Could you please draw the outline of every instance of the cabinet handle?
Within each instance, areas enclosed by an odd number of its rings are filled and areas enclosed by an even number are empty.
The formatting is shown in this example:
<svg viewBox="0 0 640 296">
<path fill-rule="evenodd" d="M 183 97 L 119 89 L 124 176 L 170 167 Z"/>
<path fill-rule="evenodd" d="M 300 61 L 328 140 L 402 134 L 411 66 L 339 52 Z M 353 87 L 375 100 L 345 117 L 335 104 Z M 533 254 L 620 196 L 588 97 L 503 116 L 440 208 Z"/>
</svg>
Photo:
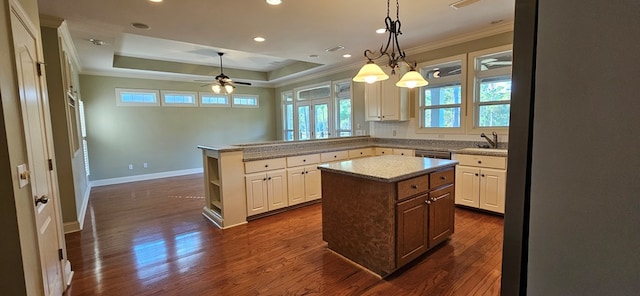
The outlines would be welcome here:
<svg viewBox="0 0 640 296">
<path fill-rule="evenodd" d="M 424 202 L 427 204 L 431 204 L 431 202 L 432 201 L 428 200 Z"/>
<path fill-rule="evenodd" d="M 479 176 L 479 174 L 477 173 L 475 173 L 475 176 Z"/>
<path fill-rule="evenodd" d="M 441 176 L 440 179 L 442 180 L 446 180 L 446 177 L 445 176 Z"/>
<path fill-rule="evenodd" d="M 411 188 L 416 189 L 418 189 L 418 185 L 411 185 Z"/>
</svg>

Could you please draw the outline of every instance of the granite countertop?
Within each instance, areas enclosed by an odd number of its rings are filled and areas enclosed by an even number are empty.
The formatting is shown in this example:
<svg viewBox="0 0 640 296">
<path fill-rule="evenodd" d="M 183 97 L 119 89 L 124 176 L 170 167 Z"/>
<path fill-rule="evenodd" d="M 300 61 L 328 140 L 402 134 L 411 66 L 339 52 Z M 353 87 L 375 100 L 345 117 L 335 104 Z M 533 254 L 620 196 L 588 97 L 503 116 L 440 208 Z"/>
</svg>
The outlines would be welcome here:
<svg viewBox="0 0 640 296">
<path fill-rule="evenodd" d="M 219 146 L 213 145 L 198 145 L 197 148 L 207 150 L 222 152 L 240 151 L 244 149 L 241 147 L 229 145 L 223 145 Z"/>
<path fill-rule="evenodd" d="M 464 149 L 451 150 L 452 153 L 460 154 L 481 155 L 486 156 L 490 156 L 507 157 L 508 155 L 508 150 L 506 149 L 498 149 L 476 148 L 462 148 Z"/>
<path fill-rule="evenodd" d="M 456 165 L 458 162 L 454 160 L 435 159 L 427 158 L 411 157 L 395 155 L 386 155 L 382 156 L 369 157 L 330 163 L 322 164 L 318 166 L 319 170 L 342 174 L 356 176 L 378 181 L 387 182 L 395 182 L 435 171 L 445 167 Z"/>
</svg>

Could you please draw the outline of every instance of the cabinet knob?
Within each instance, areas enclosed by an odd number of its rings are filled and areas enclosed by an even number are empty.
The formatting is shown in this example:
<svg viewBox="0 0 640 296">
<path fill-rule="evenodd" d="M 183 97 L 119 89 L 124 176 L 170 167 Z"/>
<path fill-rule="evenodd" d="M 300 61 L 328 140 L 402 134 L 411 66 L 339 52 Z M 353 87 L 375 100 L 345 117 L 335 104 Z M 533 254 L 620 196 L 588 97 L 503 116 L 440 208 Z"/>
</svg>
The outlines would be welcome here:
<svg viewBox="0 0 640 296">
<path fill-rule="evenodd" d="M 476 173 L 475 172 L 475 176 L 478 176 L 480 174 Z"/>
<path fill-rule="evenodd" d="M 431 202 L 432 201 L 428 200 L 424 202 L 427 204 L 431 204 Z"/>
<path fill-rule="evenodd" d="M 402 157 L 404 154 L 405 153 L 401 153 Z"/>
<path fill-rule="evenodd" d="M 266 181 L 267 180 L 266 176 L 264 179 L 263 177 L 263 181 Z"/>
<path fill-rule="evenodd" d="M 485 177 L 485 174 L 482 174 L 481 177 Z"/>
<path fill-rule="evenodd" d="M 269 167 L 268 166 L 268 164 L 265 164 L 265 168 Z"/>
<path fill-rule="evenodd" d="M 271 180 L 273 178 L 269 177 L 268 176 L 268 180 Z"/>
<path fill-rule="evenodd" d="M 478 164 L 481 164 L 483 162 L 480 160 L 478 160 Z"/>
<path fill-rule="evenodd" d="M 385 154 L 385 151 L 380 152 L 383 154 Z"/>
<path fill-rule="evenodd" d="M 364 154 L 362 153 L 364 152 L 360 152 L 360 155 Z"/>
<path fill-rule="evenodd" d="M 418 189 L 418 185 L 411 185 L 411 188 L 416 189 Z"/>
<path fill-rule="evenodd" d="M 337 155 L 334 155 L 334 158 L 337 158 Z"/>
<path fill-rule="evenodd" d="M 306 159 L 303 159 L 303 162 L 306 162 Z"/>
<path fill-rule="evenodd" d="M 441 176 L 440 179 L 442 180 L 446 180 L 446 177 L 445 176 Z"/>
</svg>

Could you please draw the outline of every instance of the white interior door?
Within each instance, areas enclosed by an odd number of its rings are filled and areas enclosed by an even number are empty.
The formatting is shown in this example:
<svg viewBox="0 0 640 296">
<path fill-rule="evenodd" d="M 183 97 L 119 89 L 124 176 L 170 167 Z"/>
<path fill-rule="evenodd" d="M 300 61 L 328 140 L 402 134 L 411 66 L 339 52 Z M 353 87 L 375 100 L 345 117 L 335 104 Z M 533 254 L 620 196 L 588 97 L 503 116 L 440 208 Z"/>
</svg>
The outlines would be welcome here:
<svg viewBox="0 0 640 296">
<path fill-rule="evenodd" d="M 38 61 L 38 47 L 37 38 L 33 34 L 33 30 L 29 30 L 14 12 L 11 16 L 11 21 L 16 58 L 18 79 L 24 131 L 27 149 L 28 167 L 30 174 L 30 182 L 32 195 L 34 199 L 34 209 L 38 240 L 40 261 L 42 268 L 43 282 L 45 295 L 61 295 L 63 291 L 62 265 L 58 250 L 62 250 L 58 235 L 60 230 L 57 212 L 53 199 L 52 182 L 48 162 L 49 157 L 45 115 L 46 110 L 42 96 L 43 88 L 37 71 Z"/>
</svg>

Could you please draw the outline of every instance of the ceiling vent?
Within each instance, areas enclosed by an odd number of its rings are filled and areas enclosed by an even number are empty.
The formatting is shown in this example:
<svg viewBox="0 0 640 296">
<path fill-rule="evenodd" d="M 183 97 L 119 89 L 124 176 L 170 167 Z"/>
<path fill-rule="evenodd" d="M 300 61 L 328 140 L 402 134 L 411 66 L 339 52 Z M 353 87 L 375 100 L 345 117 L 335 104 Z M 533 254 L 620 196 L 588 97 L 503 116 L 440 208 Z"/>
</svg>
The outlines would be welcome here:
<svg viewBox="0 0 640 296">
<path fill-rule="evenodd" d="M 481 1 L 479 0 L 461 0 L 450 4 L 449 6 L 455 9 L 459 9 L 470 5 L 474 3 Z"/>
</svg>

